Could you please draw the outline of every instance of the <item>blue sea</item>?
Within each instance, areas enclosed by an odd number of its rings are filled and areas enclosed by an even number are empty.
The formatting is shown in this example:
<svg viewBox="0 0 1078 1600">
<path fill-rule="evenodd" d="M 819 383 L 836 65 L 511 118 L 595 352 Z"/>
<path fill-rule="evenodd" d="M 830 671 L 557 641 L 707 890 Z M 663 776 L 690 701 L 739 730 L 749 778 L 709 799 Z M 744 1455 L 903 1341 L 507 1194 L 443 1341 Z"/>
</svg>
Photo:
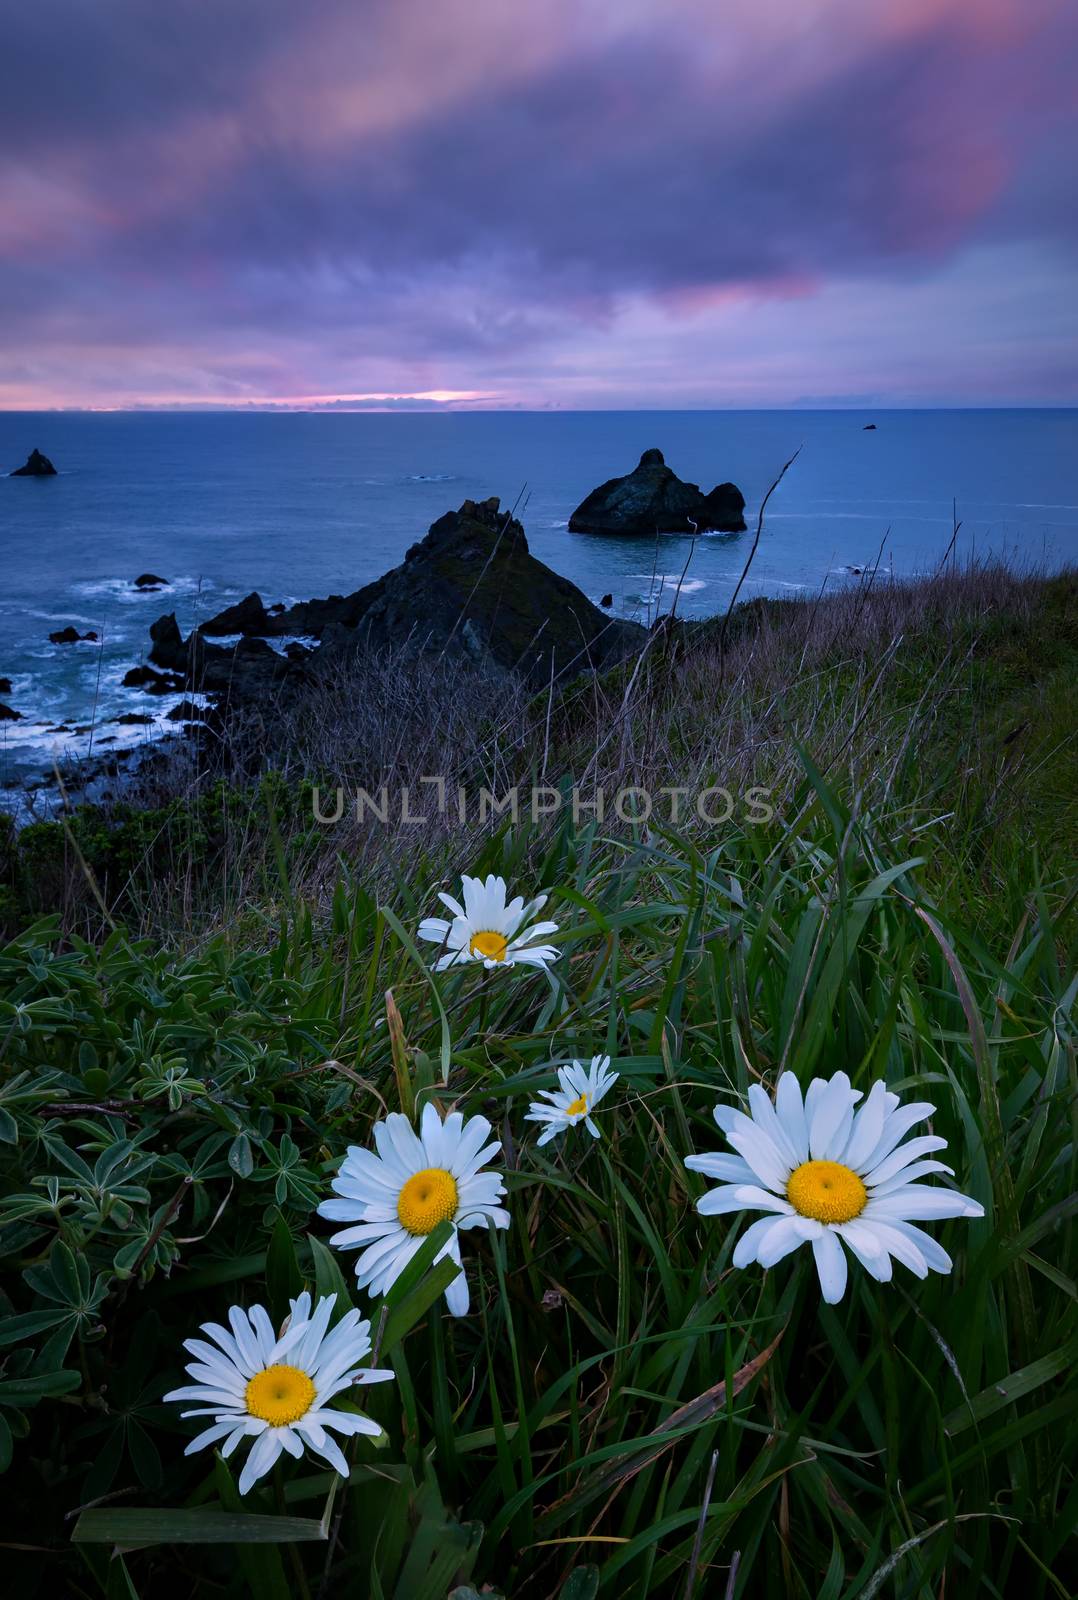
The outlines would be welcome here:
<svg viewBox="0 0 1078 1600">
<path fill-rule="evenodd" d="M 21 783 L 60 757 L 101 753 L 177 730 L 164 716 L 173 703 L 121 688 L 123 673 L 146 657 L 150 622 L 173 609 L 185 630 L 255 588 L 268 603 L 351 591 L 396 564 L 435 518 L 465 500 L 497 495 L 522 517 L 533 554 L 576 582 L 595 601 L 610 592 L 616 613 L 645 620 L 668 608 L 691 547 L 689 539 L 616 539 L 568 533 L 569 513 L 594 486 L 633 467 L 643 450 L 657 445 L 680 476 L 706 488 L 731 479 L 746 495 L 749 534 L 707 536 L 696 542 L 677 606 L 683 616 L 722 612 L 745 562 L 761 497 L 793 451 L 802 452 L 769 504 L 760 549 L 743 594 L 797 595 L 852 581 L 850 569 L 874 564 L 900 575 L 931 572 L 951 541 L 953 505 L 961 522 L 957 555 L 992 552 L 1051 567 L 1078 562 L 1078 411 L 981 411 L 338 414 L 0 413 L 0 677 L 12 679 L 12 692 L 0 695 L 23 719 L 0 723 L 0 788 Z M 37 446 L 55 462 L 60 476 L 43 480 L 5 478 Z M 69 625 L 99 634 L 98 643 L 49 644 L 48 633 Z M 160 593 L 140 594 L 132 581 L 146 571 L 168 579 Z M 152 725 L 120 727 L 112 719 L 131 711 L 151 713 Z"/>
</svg>

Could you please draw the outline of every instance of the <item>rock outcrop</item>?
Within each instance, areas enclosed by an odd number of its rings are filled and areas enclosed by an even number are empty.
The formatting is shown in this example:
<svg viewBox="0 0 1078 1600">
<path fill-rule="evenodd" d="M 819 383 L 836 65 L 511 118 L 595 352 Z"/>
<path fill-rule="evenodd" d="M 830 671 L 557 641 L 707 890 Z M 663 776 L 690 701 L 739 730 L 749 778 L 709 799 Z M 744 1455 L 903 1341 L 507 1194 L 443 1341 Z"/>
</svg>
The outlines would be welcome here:
<svg viewBox="0 0 1078 1600">
<path fill-rule="evenodd" d="M 400 650 L 407 654 L 434 652 L 461 659 L 487 672 L 518 674 L 539 687 L 560 676 L 610 665 L 638 648 L 646 633 L 639 625 L 605 616 L 578 588 L 530 555 L 523 527 L 491 499 L 480 504 L 470 501 L 435 522 L 424 539 L 409 549 L 402 564 L 352 594 L 302 602 L 284 610 L 268 609 L 254 593 L 184 638 L 172 612 L 152 624 L 150 661 L 158 668 L 183 676 L 186 685 L 238 700 L 273 695 L 312 681 L 364 650 Z M 281 655 L 266 640 L 302 634 L 320 641 L 316 649 L 291 648 Z M 243 632 L 245 636 L 234 646 L 214 645 L 211 638 Z"/>
<path fill-rule="evenodd" d="M 134 581 L 134 588 L 151 592 L 166 586 L 168 580 L 150 573 L 145 573 L 138 576 Z"/>
<path fill-rule="evenodd" d="M 739 532 L 745 529 L 743 496 L 733 483 L 723 483 L 705 495 L 697 485 L 681 481 L 666 463 L 660 449 L 645 450 L 637 467 L 627 475 L 610 480 L 592 492 L 573 513 L 568 524 L 570 531 L 609 534 L 654 536 L 658 533 L 690 533 L 697 531 Z"/>
<path fill-rule="evenodd" d="M 98 642 L 98 634 L 94 631 L 89 631 L 84 634 L 80 634 L 75 627 L 69 625 L 63 629 L 55 631 L 49 634 L 49 642 L 56 644 L 67 644 L 79 642 Z"/>
<path fill-rule="evenodd" d="M 122 681 L 123 687 L 141 688 L 147 693 L 160 695 L 173 693 L 183 688 L 184 682 L 180 674 L 159 672 L 155 668 L 143 665 L 132 668 L 125 675 Z"/>
<path fill-rule="evenodd" d="M 0 722 L 22 720 L 22 714 L 16 711 L 12 708 L 4 703 L 0 703 Z"/>
<path fill-rule="evenodd" d="M 48 458 L 35 448 L 32 452 L 23 466 L 12 471 L 10 477 L 43 477 L 57 475 L 57 470 Z"/>
</svg>

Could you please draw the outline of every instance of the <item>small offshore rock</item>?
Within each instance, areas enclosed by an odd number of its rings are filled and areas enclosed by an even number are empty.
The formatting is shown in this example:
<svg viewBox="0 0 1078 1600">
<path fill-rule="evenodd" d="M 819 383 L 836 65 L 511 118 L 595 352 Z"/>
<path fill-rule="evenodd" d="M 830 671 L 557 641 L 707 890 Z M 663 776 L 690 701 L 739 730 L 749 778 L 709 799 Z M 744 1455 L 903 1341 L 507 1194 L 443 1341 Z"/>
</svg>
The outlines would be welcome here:
<svg viewBox="0 0 1078 1600">
<path fill-rule="evenodd" d="M 607 593 L 600 599 L 600 606 L 605 609 L 610 609 L 613 605 L 613 598 L 612 593 Z"/>
<path fill-rule="evenodd" d="M 161 672 L 147 665 L 142 665 L 131 669 L 126 673 L 122 681 L 124 687 L 141 689 L 150 694 L 171 694 L 183 689 L 184 681 L 180 674 Z"/>
<path fill-rule="evenodd" d="M 63 629 L 55 631 L 49 634 L 49 642 L 56 644 L 64 644 L 80 642 L 97 642 L 98 634 L 93 631 L 89 631 L 84 634 L 80 634 L 75 627 L 69 625 Z"/>
<path fill-rule="evenodd" d="M 0 701 L 0 722 L 22 720 L 22 714 Z"/>
<path fill-rule="evenodd" d="M 9 677 L 0 677 L 0 693 L 9 695 L 12 691 L 12 683 Z"/>
<path fill-rule="evenodd" d="M 44 477 L 57 475 L 57 470 L 51 461 L 36 448 L 34 448 L 23 466 L 11 472 L 10 477 Z"/>
<path fill-rule="evenodd" d="M 168 585 L 168 580 L 159 576 L 149 573 L 143 573 L 134 580 L 134 587 L 141 590 L 154 590 Z"/>
<path fill-rule="evenodd" d="M 141 725 L 148 725 L 153 723 L 153 717 L 144 713 L 124 713 L 113 719 L 116 724 L 128 726 Z"/>
</svg>

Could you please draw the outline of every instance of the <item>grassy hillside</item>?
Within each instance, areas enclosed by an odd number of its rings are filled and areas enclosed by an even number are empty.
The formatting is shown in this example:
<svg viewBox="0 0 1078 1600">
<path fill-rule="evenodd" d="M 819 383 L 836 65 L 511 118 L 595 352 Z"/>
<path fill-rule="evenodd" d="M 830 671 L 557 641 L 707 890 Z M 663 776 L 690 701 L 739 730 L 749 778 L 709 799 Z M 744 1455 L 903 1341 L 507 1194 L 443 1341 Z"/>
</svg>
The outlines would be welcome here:
<svg viewBox="0 0 1078 1600">
<path fill-rule="evenodd" d="M 0 1242 L 5 1266 L 0 1421 L 15 1592 L 142 1596 L 546 1597 L 813 1597 L 1063 1596 L 1073 1592 L 1078 1334 L 1073 1235 L 1076 1208 L 1073 906 L 1066 828 L 1073 822 L 1074 584 L 979 572 L 802 606 L 745 607 L 728 629 L 661 630 L 638 663 L 551 701 L 429 671 L 419 685 L 383 662 L 284 730 L 268 776 L 167 800 L 155 817 L 90 816 L 9 847 L 13 918 L 59 906 L 0 950 Z M 362 1394 L 384 1437 L 351 1441 L 346 1487 L 314 1461 L 290 1461 L 240 1501 L 237 1463 L 182 1453 L 195 1428 L 161 1397 L 182 1381 L 183 1340 L 234 1304 L 266 1303 L 276 1321 L 302 1283 L 351 1299 L 380 1324 L 316 1210 L 348 1145 L 369 1146 L 377 1118 L 430 1103 L 488 1117 L 502 1146 L 510 1228 L 462 1234 L 472 1312 L 449 1318 L 429 1250 L 394 1293 L 378 1359 L 396 1378 Z M 742 1218 L 695 1211 L 705 1185 L 683 1158 L 724 1147 L 711 1110 L 793 1071 L 801 1083 L 843 1069 L 863 1091 L 880 1076 L 903 1101 L 927 1100 L 957 1187 L 984 1205 L 985 1218 L 925 1224 L 954 1259 L 953 1273 L 878 1283 L 852 1262 L 846 1297 L 828 1307 L 804 1248 L 767 1270 L 731 1264 Z M 730 820 L 573 821 L 571 803 L 539 820 L 312 823 L 310 777 L 373 791 L 435 774 L 464 787 L 730 788 Z M 552 896 L 554 968 L 435 972 L 415 930 L 461 867 Z M 621 1078 L 597 1112 L 598 1141 L 576 1128 L 541 1150 L 523 1113 L 560 1062 L 611 1055 Z M 774 793 L 774 816 L 751 821 L 742 798 L 750 782 Z"/>
</svg>

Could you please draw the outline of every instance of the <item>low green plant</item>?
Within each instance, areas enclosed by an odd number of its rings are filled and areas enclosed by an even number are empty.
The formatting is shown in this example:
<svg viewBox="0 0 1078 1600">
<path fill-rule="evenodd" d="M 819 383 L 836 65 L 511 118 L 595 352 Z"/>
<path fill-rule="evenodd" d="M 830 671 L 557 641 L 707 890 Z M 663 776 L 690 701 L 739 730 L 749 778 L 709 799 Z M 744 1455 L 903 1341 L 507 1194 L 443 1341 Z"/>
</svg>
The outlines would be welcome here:
<svg viewBox="0 0 1078 1600">
<path fill-rule="evenodd" d="M 1078 1101 L 1071 1016 L 1078 987 L 1064 960 L 1073 893 L 1052 883 L 1029 891 L 1007 942 L 994 946 L 924 886 L 924 831 L 858 812 L 808 764 L 784 818 L 759 828 L 729 825 L 707 843 L 661 828 L 614 837 L 592 827 L 508 828 L 488 840 L 472 867 L 502 873 L 524 892 L 549 888 L 561 957 L 553 973 L 430 971 L 413 937 L 440 883 L 418 856 L 381 905 L 344 869 L 321 908 L 290 889 L 275 917 L 250 909 L 242 943 L 224 931 L 186 955 L 116 932 L 94 945 L 39 922 L 0 951 L 0 1235 L 6 1296 L 0 1397 L 13 1464 L 5 1483 L 18 1549 L 7 1552 L 20 1596 L 48 1580 L 72 1595 L 351 1594 L 362 1600 L 464 1596 L 826 1596 L 833 1600 L 960 1595 L 1052 1597 L 1072 1591 L 1078 1336 L 1073 1259 Z M 355 1442 L 349 1483 L 299 1462 L 239 1500 L 228 1463 L 181 1454 L 190 1428 L 161 1397 L 181 1380 L 182 1340 L 234 1302 L 267 1301 L 277 1318 L 301 1284 L 349 1298 L 380 1321 L 314 1212 L 345 1149 L 387 1111 L 429 1100 L 487 1114 L 504 1143 L 511 1228 L 469 1248 L 473 1313 L 458 1322 L 444 1315 L 436 1268 L 396 1286 L 382 1344 L 397 1381 L 369 1392 L 384 1440 Z M 768 1272 L 730 1266 L 736 1219 L 696 1214 L 702 1182 L 682 1165 L 690 1150 L 719 1148 L 711 1107 L 789 1069 L 801 1080 L 838 1069 L 932 1103 L 960 1187 L 985 1205 L 985 1219 L 935 1227 L 955 1261 L 953 1275 L 879 1285 L 854 1269 L 845 1300 L 827 1308 L 803 1251 Z M 598 1112 L 603 1138 L 569 1135 L 540 1151 L 521 1114 L 558 1062 L 610 1053 L 622 1077 Z"/>
</svg>

